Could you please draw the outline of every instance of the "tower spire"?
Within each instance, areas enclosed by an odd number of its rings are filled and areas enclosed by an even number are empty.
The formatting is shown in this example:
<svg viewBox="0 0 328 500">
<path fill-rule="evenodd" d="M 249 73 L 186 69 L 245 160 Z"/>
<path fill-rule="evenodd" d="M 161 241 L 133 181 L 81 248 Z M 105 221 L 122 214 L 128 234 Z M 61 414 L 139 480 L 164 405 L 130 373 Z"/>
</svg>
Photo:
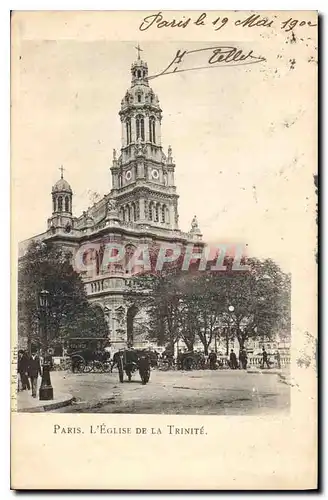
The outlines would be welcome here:
<svg viewBox="0 0 328 500">
<path fill-rule="evenodd" d="M 140 52 L 144 50 L 142 49 L 141 49 L 139 44 L 138 42 L 138 46 L 134 48 L 138 51 L 138 60 L 140 60 Z"/>
<path fill-rule="evenodd" d="M 59 169 L 61 172 L 61 179 L 63 179 L 63 173 L 64 169 L 62 165 L 61 166 Z"/>
</svg>

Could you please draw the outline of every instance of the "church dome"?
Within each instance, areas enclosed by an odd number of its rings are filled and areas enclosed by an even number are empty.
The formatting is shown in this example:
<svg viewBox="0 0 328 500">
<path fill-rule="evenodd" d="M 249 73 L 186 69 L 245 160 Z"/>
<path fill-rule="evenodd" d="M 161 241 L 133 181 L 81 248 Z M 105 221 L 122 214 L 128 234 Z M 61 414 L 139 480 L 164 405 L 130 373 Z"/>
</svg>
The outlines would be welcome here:
<svg viewBox="0 0 328 500">
<path fill-rule="evenodd" d="M 71 187 L 67 181 L 63 178 L 60 178 L 53 187 L 52 190 L 52 192 L 67 192 L 72 193 L 72 191 Z"/>
</svg>

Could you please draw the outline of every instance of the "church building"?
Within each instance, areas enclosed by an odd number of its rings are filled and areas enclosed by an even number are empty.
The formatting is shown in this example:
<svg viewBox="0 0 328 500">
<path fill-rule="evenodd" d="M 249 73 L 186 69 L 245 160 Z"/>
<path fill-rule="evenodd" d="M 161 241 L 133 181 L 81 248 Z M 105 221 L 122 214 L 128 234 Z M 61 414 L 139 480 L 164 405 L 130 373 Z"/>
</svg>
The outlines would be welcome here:
<svg viewBox="0 0 328 500">
<path fill-rule="evenodd" d="M 191 243 L 202 246 L 202 236 L 195 216 L 189 232 L 183 232 L 179 229 L 178 196 L 175 184 L 175 165 L 170 145 L 164 153 L 161 134 L 162 112 L 158 97 L 149 85 L 147 63 L 140 58 L 140 50 L 138 47 L 138 57 L 131 67 L 131 83 L 122 99 L 119 114 L 121 125 L 121 146 L 119 154 L 114 149 L 111 169 L 111 190 L 100 200 L 78 217 L 73 215 L 73 189 L 64 177 L 62 168 L 61 177 L 52 188 L 52 213 L 48 220 L 46 231 L 20 243 L 20 255 L 22 255 L 31 241 L 52 241 L 73 253 L 88 243 L 92 243 L 98 250 L 95 257 L 97 264 L 92 272 L 86 271 L 81 272 L 87 295 L 91 303 L 102 308 L 109 327 L 109 339 L 118 347 L 129 341 L 138 344 L 138 340 L 133 337 L 133 319 L 126 305 L 126 282 L 130 275 L 123 265 L 109 266 L 105 268 L 101 264 L 101 250 L 106 242 L 115 242 L 124 246 L 127 256 L 133 254 L 134 249 L 140 244 L 177 243 L 184 245 Z"/>
</svg>

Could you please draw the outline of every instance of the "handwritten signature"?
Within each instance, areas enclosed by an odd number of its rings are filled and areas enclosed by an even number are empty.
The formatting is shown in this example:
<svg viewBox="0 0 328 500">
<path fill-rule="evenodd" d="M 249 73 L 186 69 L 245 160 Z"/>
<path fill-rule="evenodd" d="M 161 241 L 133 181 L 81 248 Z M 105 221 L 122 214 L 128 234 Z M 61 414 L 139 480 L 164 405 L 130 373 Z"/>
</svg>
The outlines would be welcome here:
<svg viewBox="0 0 328 500">
<path fill-rule="evenodd" d="M 179 49 L 172 61 L 163 71 L 155 75 L 149 77 L 149 79 L 153 79 L 157 77 L 178 72 L 182 72 L 187 71 L 203 69 L 214 67 L 235 66 L 254 64 L 266 61 L 265 57 L 259 56 L 255 56 L 252 50 L 245 52 L 240 48 L 232 46 L 217 46 L 211 47 L 188 51 Z M 207 57 L 204 62 L 204 53 L 207 53 Z M 185 67 L 185 63 L 189 63 L 189 67 Z M 210 52 L 210 55 L 208 59 L 208 52 Z M 194 64 L 199 64 L 198 66 Z"/>
</svg>

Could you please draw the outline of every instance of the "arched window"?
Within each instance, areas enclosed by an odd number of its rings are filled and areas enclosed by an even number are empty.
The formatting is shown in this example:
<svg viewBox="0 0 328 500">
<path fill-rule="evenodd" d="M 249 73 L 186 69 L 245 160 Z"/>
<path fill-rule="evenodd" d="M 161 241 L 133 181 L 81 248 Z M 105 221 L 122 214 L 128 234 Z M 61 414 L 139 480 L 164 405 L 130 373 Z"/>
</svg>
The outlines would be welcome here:
<svg viewBox="0 0 328 500">
<path fill-rule="evenodd" d="M 118 179 L 119 181 L 119 187 L 122 187 L 122 175 L 119 175 Z"/>
<path fill-rule="evenodd" d="M 127 205 L 126 209 L 127 217 L 127 221 L 130 222 L 131 220 L 131 209 L 129 205 Z"/>
<path fill-rule="evenodd" d="M 141 78 L 141 72 L 139 69 L 137 73 L 138 78 Z"/>
<path fill-rule="evenodd" d="M 53 212 L 56 212 L 56 200 L 54 197 L 53 202 Z"/>
<path fill-rule="evenodd" d="M 155 222 L 158 222 L 159 220 L 159 215 L 160 207 L 159 202 L 157 205 L 156 203 L 155 216 Z"/>
<path fill-rule="evenodd" d="M 70 211 L 69 206 L 69 198 L 67 195 L 65 198 L 65 212 L 69 212 Z"/>
<path fill-rule="evenodd" d="M 155 119 L 153 116 L 149 118 L 149 134 L 150 142 L 155 143 L 156 143 L 155 130 Z"/>
<path fill-rule="evenodd" d="M 141 115 L 137 115 L 136 120 L 136 139 L 138 140 L 140 137 L 144 142 L 144 117 Z"/>
<path fill-rule="evenodd" d="M 166 221 L 166 205 L 162 205 L 161 214 L 162 218 L 162 222 L 165 223 Z"/>
<path fill-rule="evenodd" d="M 61 212 L 62 212 L 63 208 L 63 199 L 60 195 L 60 197 L 58 197 L 58 211 Z"/>
<path fill-rule="evenodd" d="M 149 204 L 148 213 L 148 217 L 151 222 L 153 219 L 153 202 L 150 202 Z"/>
<path fill-rule="evenodd" d="M 137 95 L 137 100 L 139 104 L 141 101 L 141 95 L 139 92 Z"/>
<path fill-rule="evenodd" d="M 130 144 L 131 142 L 131 121 L 129 117 L 126 121 L 126 136 L 127 144 Z"/>
</svg>

